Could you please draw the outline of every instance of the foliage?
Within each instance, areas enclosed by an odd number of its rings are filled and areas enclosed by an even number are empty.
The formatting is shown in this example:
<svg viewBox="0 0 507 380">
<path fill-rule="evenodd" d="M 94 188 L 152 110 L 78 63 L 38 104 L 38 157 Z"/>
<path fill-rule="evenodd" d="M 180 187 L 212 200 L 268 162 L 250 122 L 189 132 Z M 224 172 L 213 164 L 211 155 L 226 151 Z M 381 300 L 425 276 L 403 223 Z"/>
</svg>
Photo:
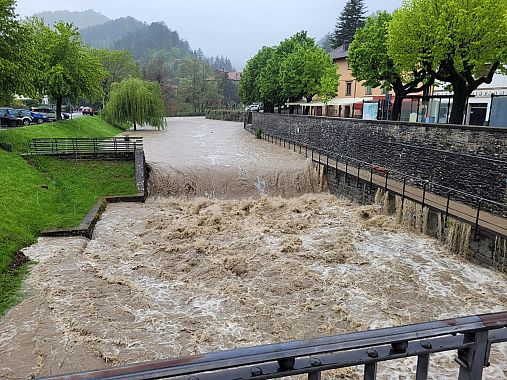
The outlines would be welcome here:
<svg viewBox="0 0 507 380">
<path fill-rule="evenodd" d="M 318 94 L 326 101 L 335 96 L 338 85 L 338 75 L 329 55 L 316 45 L 315 41 L 307 36 L 306 32 L 301 32 L 283 41 L 275 48 L 264 47 L 248 62 L 242 76 L 240 84 L 240 97 L 245 104 L 261 101 L 264 105 L 265 112 L 273 112 L 274 108 L 282 106 L 288 101 L 297 101 L 304 97 L 310 100 L 313 96 Z"/>
<path fill-rule="evenodd" d="M 333 63 L 330 55 L 321 48 L 316 46 L 306 46 L 304 45 L 299 47 L 281 63 L 280 76 L 280 81 L 284 96 L 291 101 L 306 98 L 309 102 L 317 94 L 321 95 L 324 99 L 328 100 L 336 95 L 338 84 L 338 76 L 336 68 Z"/>
<path fill-rule="evenodd" d="M 93 100 L 100 98 L 103 94 L 102 81 L 105 77 L 106 73 L 102 65 L 89 49 L 83 46 L 79 38 L 79 31 L 71 25 L 59 22 L 52 28 L 48 27 L 40 20 L 34 19 L 31 25 L 33 29 L 33 39 L 38 46 L 39 56 L 38 64 L 39 78 L 38 86 L 40 93 L 48 95 L 56 101 L 57 118 L 59 119 L 63 100 L 65 98 L 75 100 L 82 98 Z"/>
<path fill-rule="evenodd" d="M 8 104 L 12 99 L 14 94 L 18 94 L 33 95 L 35 91 L 31 81 L 35 75 L 33 68 L 33 61 L 36 57 L 31 55 L 32 51 L 30 43 L 29 29 L 16 18 L 15 9 L 15 0 L 0 0 L 0 74 L 0 104 Z"/>
<path fill-rule="evenodd" d="M 111 90 L 110 97 L 103 114 L 105 119 L 113 125 L 120 125 L 124 123 L 131 123 L 136 131 L 138 125 L 142 125 L 147 124 L 160 129 L 165 127 L 164 114 L 164 107 L 159 84 L 155 82 L 150 82 L 135 78 L 130 78 L 118 83 L 114 83 Z"/>
<path fill-rule="evenodd" d="M 346 43 L 349 43 L 353 40 L 356 30 L 364 26 L 367 9 L 364 0 L 348 0 L 337 21 L 336 26 L 331 38 L 331 47 L 334 49 Z"/>
<path fill-rule="evenodd" d="M 216 70 L 221 69 L 230 72 L 235 71 L 229 58 L 217 55 L 216 57 L 212 57 L 208 60 L 211 67 Z"/>
<path fill-rule="evenodd" d="M 495 72 L 507 63 L 507 0 L 407 0 L 394 15 L 389 27 L 388 50 L 395 64 L 402 70 L 410 70 L 414 67 L 419 67 L 424 69 L 437 80 L 451 83 L 454 92 L 452 113 L 450 119 L 451 123 L 461 123 L 467 97 L 481 84 L 490 83 Z"/>
<path fill-rule="evenodd" d="M 98 58 L 106 72 L 106 75 L 102 82 L 103 93 L 106 99 L 107 99 L 113 83 L 121 82 L 123 80 L 132 77 L 136 78 L 140 77 L 139 69 L 131 53 L 125 50 L 114 51 L 103 49 L 98 50 L 92 50 L 93 55 Z"/>
<path fill-rule="evenodd" d="M 127 34 L 116 41 L 112 47 L 115 50 L 127 50 L 131 52 L 137 60 L 145 58 L 153 51 L 159 50 L 168 51 L 173 48 L 177 48 L 190 53 L 190 47 L 187 41 L 181 40 L 177 31 L 173 31 L 166 26 L 163 22 L 155 22 L 149 25 L 144 25 L 138 29 Z"/>
<path fill-rule="evenodd" d="M 257 54 L 248 61 L 243 71 L 243 73 L 239 87 L 239 95 L 243 104 L 250 104 L 261 100 L 259 77 L 262 70 L 267 64 L 274 54 L 275 49 L 270 47 L 263 47 Z"/>
<path fill-rule="evenodd" d="M 406 95 L 419 92 L 433 84 L 432 78 L 427 78 L 427 74 L 425 70 L 419 70 L 415 67 L 403 72 L 399 70 L 390 57 L 388 53 L 387 41 L 388 37 L 388 27 L 392 17 L 388 12 L 384 11 L 369 17 L 366 22 L 365 26 L 357 31 L 349 49 L 348 59 L 352 70 L 352 74 L 358 81 L 363 81 L 365 85 L 375 88 L 380 87 L 388 89 L 394 89 L 396 96 L 392 114 L 392 118 L 396 121 L 399 117 L 401 112 L 401 104 Z"/>
<path fill-rule="evenodd" d="M 130 33 L 134 33 L 145 28 L 146 24 L 131 17 L 124 17 L 115 20 L 111 20 L 105 23 L 98 25 L 89 27 L 81 30 L 81 37 L 84 42 L 95 48 L 102 49 L 111 49 L 116 42 Z"/>
<path fill-rule="evenodd" d="M 255 135 L 256 139 L 262 139 L 262 129 L 258 128 L 256 129 L 255 130 Z"/>
<path fill-rule="evenodd" d="M 245 118 L 245 113 L 243 110 L 223 109 L 216 109 L 212 110 L 207 110 L 205 115 L 207 119 L 218 120 L 229 121 L 240 122 L 244 122 Z"/>
<path fill-rule="evenodd" d="M 332 36 L 333 35 L 329 32 L 319 40 L 317 44 L 323 49 L 328 52 L 330 52 L 333 50 L 332 45 L 332 40 L 331 42 Z"/>
</svg>

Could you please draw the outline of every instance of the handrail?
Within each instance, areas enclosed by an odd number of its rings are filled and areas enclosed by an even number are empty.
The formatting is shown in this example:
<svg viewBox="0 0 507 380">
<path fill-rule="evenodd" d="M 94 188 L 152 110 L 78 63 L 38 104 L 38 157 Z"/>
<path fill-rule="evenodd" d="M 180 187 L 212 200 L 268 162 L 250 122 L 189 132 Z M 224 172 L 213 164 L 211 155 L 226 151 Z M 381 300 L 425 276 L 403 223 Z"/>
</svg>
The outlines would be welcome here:
<svg viewBox="0 0 507 380">
<path fill-rule="evenodd" d="M 486 204 L 507 211 L 507 205 L 496 201 L 472 194 L 466 192 L 461 190 L 442 185 L 436 182 L 410 175 L 394 170 L 385 167 L 385 169 L 391 179 L 398 178 L 404 182 L 408 180 L 412 181 L 412 185 L 429 186 L 429 188 L 433 189 L 437 188 L 443 190 L 442 196 L 446 196 L 450 193 L 454 195 L 454 199 L 460 199 L 461 201 L 469 199 L 474 201 L 473 203 L 477 205 L 481 204 L 482 205 Z M 368 162 L 320 148 L 313 145 L 285 139 L 275 136 L 263 132 L 263 138 L 269 140 L 271 138 L 271 142 L 275 143 L 273 139 L 277 139 L 285 145 L 286 141 L 290 143 L 296 144 L 311 151 L 326 155 L 337 159 L 339 157 L 341 162 L 354 162 L 369 168 L 374 167 L 382 167 L 374 162 Z M 455 195 L 463 196 L 461 199 Z"/>
<path fill-rule="evenodd" d="M 29 144 L 30 153 L 37 155 L 65 155 L 74 154 L 72 155 L 91 154 L 95 155 L 102 154 L 116 154 L 131 153 L 136 151 L 143 150 L 143 137 L 126 137 L 104 138 L 38 138 L 32 139 Z"/>
<path fill-rule="evenodd" d="M 116 379 L 150 379 L 173 378 L 206 380 L 249 379 L 272 379 L 307 373 L 310 379 L 319 379 L 322 371 L 365 364 L 365 379 L 376 379 L 376 363 L 384 361 L 414 356 L 418 356 L 417 379 L 426 379 L 430 353 L 458 350 L 456 361 L 461 365 L 459 380 L 472 379 L 480 379 L 484 367 L 489 361 L 490 345 L 507 341 L 507 312 L 492 314 L 471 316 L 390 328 L 386 328 L 354 333 L 252 347 L 147 363 L 46 378 L 55 380 Z"/>
</svg>

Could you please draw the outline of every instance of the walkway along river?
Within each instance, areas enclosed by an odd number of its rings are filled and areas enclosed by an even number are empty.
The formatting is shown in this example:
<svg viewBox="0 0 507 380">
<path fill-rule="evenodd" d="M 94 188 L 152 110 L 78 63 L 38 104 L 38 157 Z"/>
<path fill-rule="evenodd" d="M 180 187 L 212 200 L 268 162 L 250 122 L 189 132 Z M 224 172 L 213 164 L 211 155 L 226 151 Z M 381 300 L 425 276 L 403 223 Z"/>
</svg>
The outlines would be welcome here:
<svg viewBox="0 0 507 380">
<path fill-rule="evenodd" d="M 143 131 L 152 176 L 150 188 L 153 195 L 146 204 L 111 204 L 99 222 L 92 240 L 80 238 L 42 238 L 24 253 L 37 261 L 24 285 L 26 298 L 0 321 L 0 378 L 20 378 L 77 371 L 238 347 L 419 322 L 471 314 L 501 311 L 507 307 L 507 279 L 504 275 L 476 266 L 449 252 L 435 240 L 405 230 L 374 206 L 362 206 L 327 194 L 311 164 L 299 155 L 254 138 L 238 124 L 192 118 L 169 120 L 167 131 Z M 415 360 L 403 360 L 380 365 L 379 379 L 405 379 L 415 372 Z M 456 378 L 458 368 L 450 354 L 432 356 L 430 379 Z M 499 345 L 493 351 L 486 379 L 507 379 L 507 346 Z M 359 378 L 356 369 L 349 369 L 322 376 L 326 378 Z"/>
</svg>

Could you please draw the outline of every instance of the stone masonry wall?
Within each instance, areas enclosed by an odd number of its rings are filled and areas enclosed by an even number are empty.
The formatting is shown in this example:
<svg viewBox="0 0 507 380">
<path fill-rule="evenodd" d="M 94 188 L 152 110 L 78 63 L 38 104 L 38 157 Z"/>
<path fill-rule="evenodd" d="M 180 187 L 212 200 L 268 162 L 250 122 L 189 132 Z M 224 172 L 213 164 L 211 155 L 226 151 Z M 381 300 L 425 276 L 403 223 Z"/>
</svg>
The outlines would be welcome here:
<svg viewBox="0 0 507 380">
<path fill-rule="evenodd" d="M 412 123 L 361 120 L 289 115 L 254 113 L 252 117 L 252 129 L 259 129 L 268 134 L 339 155 L 343 155 L 381 166 L 390 170 L 432 181 L 441 185 L 502 203 L 507 203 L 507 129 L 464 126 L 418 124 Z M 456 194 L 452 197 L 471 203 L 477 202 L 462 195 Z M 447 189 L 433 188 L 432 191 L 447 194 Z"/>
</svg>

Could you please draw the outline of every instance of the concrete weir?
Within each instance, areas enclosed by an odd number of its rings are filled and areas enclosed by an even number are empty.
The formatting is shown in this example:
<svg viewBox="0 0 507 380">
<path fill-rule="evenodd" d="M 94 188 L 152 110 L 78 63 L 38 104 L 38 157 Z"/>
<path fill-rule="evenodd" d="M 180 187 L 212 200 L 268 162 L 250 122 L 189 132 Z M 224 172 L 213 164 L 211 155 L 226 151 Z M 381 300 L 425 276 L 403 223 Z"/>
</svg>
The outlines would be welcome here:
<svg viewBox="0 0 507 380">
<path fill-rule="evenodd" d="M 149 182 L 150 196 L 145 203 L 109 203 L 90 238 L 43 238 L 23 252 L 36 262 L 23 286 L 25 299 L 0 320 L 0 378 L 17 379 L 66 373 L 228 349 L 470 315 L 503 311 L 507 303 L 507 277 L 499 272 L 476 265 L 457 255 L 441 242 L 399 224 L 396 215 L 385 215 L 382 204 L 363 205 L 329 194 L 323 173 L 302 155 L 256 138 L 237 123 L 211 121 L 200 118 L 170 118 L 166 131 L 138 131 L 145 139 L 146 156 L 151 174 Z M 432 355 L 429 379 L 457 379 L 458 367 L 451 354 L 436 354 Z M 415 373 L 416 361 L 410 358 L 379 364 L 379 379 L 409 378 Z M 486 374 L 487 379 L 507 379 L 507 344 L 498 344 L 493 348 Z M 362 371 L 354 368 L 325 373 L 322 379 L 360 379 Z"/>
</svg>

